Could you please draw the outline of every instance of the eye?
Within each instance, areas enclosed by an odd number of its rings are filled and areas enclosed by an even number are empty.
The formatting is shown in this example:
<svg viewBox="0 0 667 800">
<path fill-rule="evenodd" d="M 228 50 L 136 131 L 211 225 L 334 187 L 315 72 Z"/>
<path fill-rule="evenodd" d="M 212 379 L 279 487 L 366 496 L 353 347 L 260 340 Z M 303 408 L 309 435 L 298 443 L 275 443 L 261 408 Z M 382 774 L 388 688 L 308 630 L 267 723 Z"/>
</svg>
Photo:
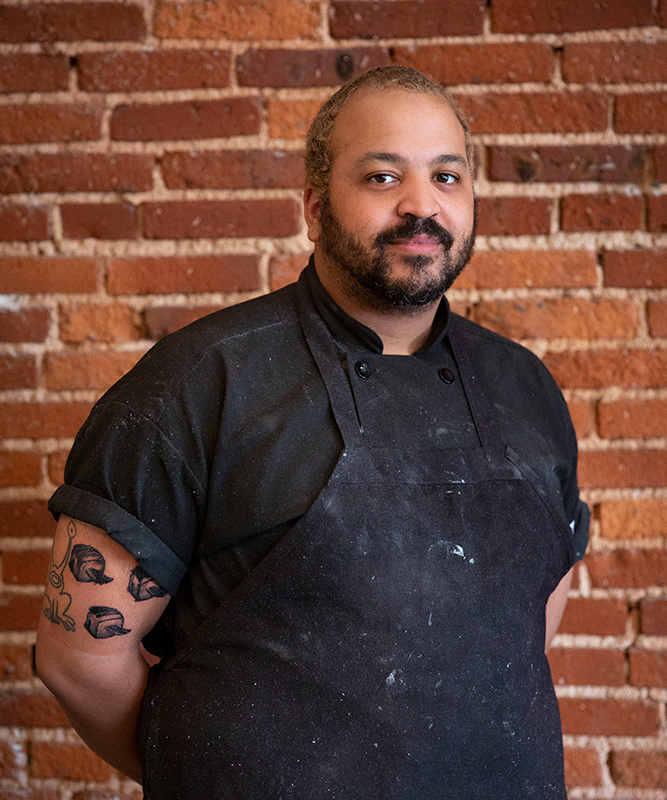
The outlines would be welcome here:
<svg viewBox="0 0 667 800">
<path fill-rule="evenodd" d="M 380 185 L 385 185 L 393 182 L 397 180 L 395 176 L 388 173 L 377 173 L 372 175 L 367 178 L 368 182 Z"/>
<path fill-rule="evenodd" d="M 451 173 L 446 173 L 437 173 L 434 177 L 436 182 L 450 185 L 458 182 L 459 178 L 455 175 Z"/>
</svg>

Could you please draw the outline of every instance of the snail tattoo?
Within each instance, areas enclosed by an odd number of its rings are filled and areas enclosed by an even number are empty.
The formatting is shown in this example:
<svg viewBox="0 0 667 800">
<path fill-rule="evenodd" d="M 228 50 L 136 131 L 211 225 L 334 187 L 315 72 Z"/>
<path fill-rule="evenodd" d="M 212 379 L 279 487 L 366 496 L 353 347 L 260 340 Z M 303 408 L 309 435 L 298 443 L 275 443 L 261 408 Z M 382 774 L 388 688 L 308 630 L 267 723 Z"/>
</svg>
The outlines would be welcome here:
<svg viewBox="0 0 667 800">
<path fill-rule="evenodd" d="M 49 572 L 45 596 L 46 606 L 43 610 L 44 616 L 53 623 L 63 625 L 66 630 L 71 632 L 75 630 L 75 621 L 67 612 L 72 601 L 71 595 L 64 591 L 64 572 L 72 550 L 72 542 L 78 532 L 75 525 L 71 520 L 67 527 L 68 543 L 66 552 L 62 560 L 57 564 L 52 562 Z"/>
</svg>

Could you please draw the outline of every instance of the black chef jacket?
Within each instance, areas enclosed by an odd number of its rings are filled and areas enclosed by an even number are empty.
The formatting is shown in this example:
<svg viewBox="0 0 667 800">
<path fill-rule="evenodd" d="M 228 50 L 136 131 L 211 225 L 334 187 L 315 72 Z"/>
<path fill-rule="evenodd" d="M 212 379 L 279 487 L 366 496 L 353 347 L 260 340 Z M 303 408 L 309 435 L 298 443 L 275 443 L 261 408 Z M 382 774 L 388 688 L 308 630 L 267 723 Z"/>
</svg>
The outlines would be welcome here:
<svg viewBox="0 0 667 800">
<path fill-rule="evenodd" d="M 306 343 L 297 317 L 295 284 L 276 292 L 215 313 L 159 341 L 137 365 L 101 398 L 77 436 L 65 469 L 65 484 L 55 492 L 48 507 L 56 517 L 61 513 L 102 528 L 124 547 L 161 586 L 176 597 L 146 641 L 147 647 L 162 656 L 170 651 L 214 609 L 306 511 L 321 491 L 340 455 L 342 441 L 330 409 L 326 391 Z M 300 278 L 308 285 L 310 299 L 334 338 L 352 387 L 358 423 L 369 446 L 427 449 L 477 446 L 478 440 L 447 337 L 451 325 L 460 329 L 477 377 L 496 413 L 500 436 L 529 463 L 545 484 L 558 481 L 567 519 L 572 521 L 575 556 L 581 559 L 588 537 L 588 510 L 579 499 L 576 478 L 576 441 L 565 401 L 545 367 L 530 351 L 451 312 L 443 298 L 429 341 L 413 356 L 383 356 L 381 340 L 374 332 L 345 313 L 324 290 L 311 262 Z"/>
</svg>

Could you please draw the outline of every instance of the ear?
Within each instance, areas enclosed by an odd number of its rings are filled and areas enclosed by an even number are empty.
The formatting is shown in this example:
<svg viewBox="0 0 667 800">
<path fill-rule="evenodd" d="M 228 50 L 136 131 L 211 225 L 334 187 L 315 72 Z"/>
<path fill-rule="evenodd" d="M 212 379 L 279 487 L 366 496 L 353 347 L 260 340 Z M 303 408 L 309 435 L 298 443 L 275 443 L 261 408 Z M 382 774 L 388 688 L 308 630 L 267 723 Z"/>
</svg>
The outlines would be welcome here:
<svg viewBox="0 0 667 800">
<path fill-rule="evenodd" d="M 321 193 L 308 184 L 304 191 L 304 215 L 307 226 L 307 234 L 310 241 L 316 244 L 319 240 L 321 235 L 321 225 L 320 218 L 322 202 Z"/>
</svg>

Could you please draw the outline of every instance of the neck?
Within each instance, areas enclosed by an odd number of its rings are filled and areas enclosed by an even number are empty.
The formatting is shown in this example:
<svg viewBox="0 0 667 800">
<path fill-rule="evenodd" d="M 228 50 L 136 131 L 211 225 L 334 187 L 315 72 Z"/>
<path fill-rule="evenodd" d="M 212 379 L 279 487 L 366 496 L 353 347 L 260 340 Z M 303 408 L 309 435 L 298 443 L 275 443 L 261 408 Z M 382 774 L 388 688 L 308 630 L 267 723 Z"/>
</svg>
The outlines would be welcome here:
<svg viewBox="0 0 667 800">
<path fill-rule="evenodd" d="M 315 266 L 320 281 L 330 295 L 346 313 L 371 329 L 382 339 L 384 355 L 411 355 L 421 348 L 427 340 L 430 334 L 439 303 L 435 302 L 424 307 L 396 308 L 381 309 L 363 301 L 345 290 L 334 271 L 327 269 L 326 260 L 315 258 Z"/>
</svg>

